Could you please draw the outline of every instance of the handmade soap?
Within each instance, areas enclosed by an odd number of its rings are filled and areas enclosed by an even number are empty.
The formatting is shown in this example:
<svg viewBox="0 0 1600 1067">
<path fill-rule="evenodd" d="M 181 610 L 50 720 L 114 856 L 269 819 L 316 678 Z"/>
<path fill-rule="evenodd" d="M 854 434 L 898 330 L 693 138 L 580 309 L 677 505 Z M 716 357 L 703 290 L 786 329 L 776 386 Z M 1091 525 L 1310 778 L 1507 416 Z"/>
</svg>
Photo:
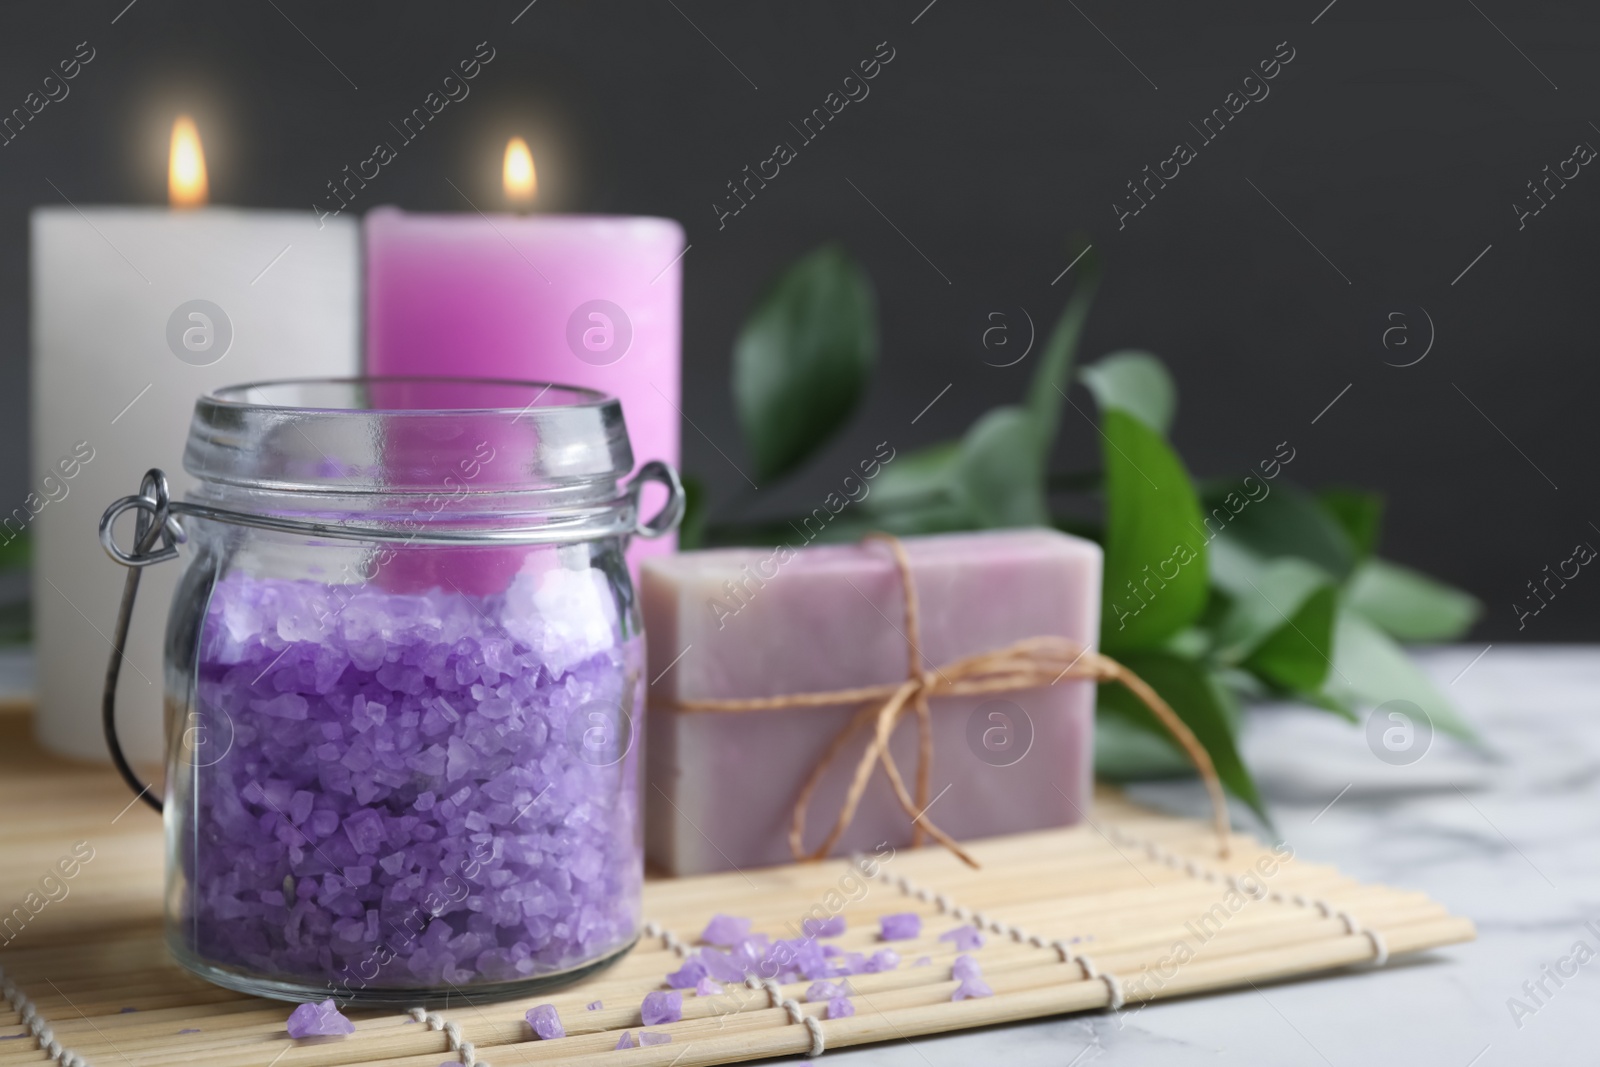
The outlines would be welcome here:
<svg viewBox="0 0 1600 1067">
<path fill-rule="evenodd" d="M 791 861 L 787 838 L 792 805 L 806 775 L 856 711 L 856 705 L 724 713 L 681 711 L 682 701 L 780 696 L 896 682 L 908 674 L 904 590 L 887 545 L 869 543 L 800 549 L 718 549 L 650 560 L 643 568 L 642 595 L 649 645 L 647 854 L 654 863 L 677 875 Z M 1075 823 L 1088 808 L 1091 785 L 1093 684 L 1065 679 L 1055 685 L 988 696 L 939 697 L 932 702 L 934 742 L 929 818 L 960 839 Z M 1052 530 L 1027 529 L 904 539 L 920 601 L 920 653 L 930 668 L 1039 635 L 1061 636 L 1089 647 L 1097 640 L 1101 562 L 1097 545 Z M 913 828 L 880 769 L 871 782 L 837 853 L 908 844 Z M 807 848 L 820 842 L 835 818 L 866 737 L 859 734 L 820 781 L 808 820 Z M 908 714 L 893 737 L 892 752 L 908 782 L 915 780 L 916 727 Z"/>
</svg>

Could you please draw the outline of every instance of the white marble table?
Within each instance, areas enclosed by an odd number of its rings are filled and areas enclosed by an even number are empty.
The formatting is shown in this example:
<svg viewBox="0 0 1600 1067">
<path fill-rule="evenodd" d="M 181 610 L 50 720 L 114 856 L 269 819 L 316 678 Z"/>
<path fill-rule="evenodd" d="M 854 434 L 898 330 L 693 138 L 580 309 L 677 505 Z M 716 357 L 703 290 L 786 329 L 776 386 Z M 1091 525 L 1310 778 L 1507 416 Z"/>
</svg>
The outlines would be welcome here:
<svg viewBox="0 0 1600 1067">
<path fill-rule="evenodd" d="M 1419 762 L 1402 768 L 1381 763 L 1367 748 L 1364 732 L 1325 714 L 1290 708 L 1265 709 L 1252 717 L 1246 752 L 1267 793 L 1279 832 L 1305 860 L 1329 863 L 1359 879 L 1418 889 L 1478 924 L 1478 941 L 1395 961 L 1383 969 L 1353 969 L 1315 978 L 1155 1004 L 1117 1014 L 1083 1015 L 827 1053 L 824 1061 L 843 1067 L 967 1067 L 974 1064 L 1128 1065 L 1263 1064 L 1278 1067 L 1498 1067 L 1508 1065 L 1600 1063 L 1600 956 L 1586 965 L 1537 1006 L 1521 988 L 1583 940 L 1600 952 L 1600 937 L 1583 926 L 1591 920 L 1600 931 L 1600 648 L 1500 646 L 1475 663 L 1449 690 L 1467 718 L 1497 752 L 1493 762 L 1439 739 Z M 1133 791 L 1138 799 L 1192 815 L 1205 812 L 1199 789 L 1150 786 Z M 1478 646 L 1431 651 L 1419 657 L 1441 685 L 1448 685 L 1483 648 Z M 1518 1026 L 1506 1004 L 1513 996 L 1538 1009 Z"/>
</svg>

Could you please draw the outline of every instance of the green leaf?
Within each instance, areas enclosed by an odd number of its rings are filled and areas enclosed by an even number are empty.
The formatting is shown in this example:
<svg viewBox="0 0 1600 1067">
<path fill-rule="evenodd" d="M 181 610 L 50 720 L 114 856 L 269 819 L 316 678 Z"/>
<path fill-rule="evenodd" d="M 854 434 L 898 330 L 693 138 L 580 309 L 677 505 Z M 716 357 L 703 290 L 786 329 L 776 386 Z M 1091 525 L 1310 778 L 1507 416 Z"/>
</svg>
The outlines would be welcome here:
<svg viewBox="0 0 1600 1067">
<path fill-rule="evenodd" d="M 26 569 L 31 564 L 33 557 L 32 534 L 31 530 L 25 529 L 19 534 L 0 545 L 0 572 Z"/>
<path fill-rule="evenodd" d="M 1290 692 L 1315 693 L 1322 687 L 1331 669 L 1337 599 L 1337 592 L 1330 582 L 1312 592 L 1285 621 L 1244 661 L 1244 665 L 1259 676 Z"/>
<path fill-rule="evenodd" d="M 1116 407 L 1102 410 L 1107 510 L 1101 645 L 1107 652 L 1153 646 L 1197 620 L 1205 606 L 1209 592 L 1205 546 L 1195 532 L 1200 529 L 1198 498 L 1184 466 L 1167 443 L 1139 418 Z"/>
<path fill-rule="evenodd" d="M 1098 708 L 1094 734 L 1094 762 L 1096 778 L 1110 782 L 1127 782 L 1193 776 L 1194 768 L 1183 753 L 1164 737 L 1158 737 L 1111 710 L 1102 702 Z"/>
<path fill-rule="evenodd" d="M 760 300 L 735 341 L 732 372 L 734 397 L 741 428 L 755 458 L 757 476 L 765 481 L 786 474 L 817 450 L 845 423 L 861 399 L 877 355 L 877 325 L 873 294 L 865 273 L 841 246 L 828 244 L 802 258 L 783 273 Z"/>
<path fill-rule="evenodd" d="M 1409 568 L 1379 559 L 1370 559 L 1359 566 L 1346 587 L 1345 600 L 1350 609 L 1400 641 L 1447 641 L 1459 638 L 1471 627 L 1483 610 L 1482 604 L 1470 595 Z"/>
<path fill-rule="evenodd" d="M 1311 561 L 1340 582 L 1350 574 L 1356 563 L 1356 550 L 1345 531 L 1311 494 L 1286 481 L 1268 481 L 1252 475 L 1237 481 L 1209 482 L 1205 487 L 1206 514 L 1204 518 L 1206 534 L 1219 540 L 1228 539 L 1267 560 L 1293 556 Z"/>
<path fill-rule="evenodd" d="M 1322 686 L 1330 666 L 1337 591 L 1323 570 L 1299 559 L 1262 560 L 1231 544 L 1213 553 L 1223 572 L 1218 584 L 1228 591 L 1230 603 L 1217 628 L 1217 657 L 1225 664 L 1240 664 L 1280 690 L 1315 694 Z"/>
<path fill-rule="evenodd" d="M 1085 272 L 1047 340 L 1030 384 L 1026 404 L 1029 415 L 1036 429 L 1041 449 L 1047 453 L 1055 438 L 1059 424 L 1061 407 L 1071 380 L 1072 364 L 1085 322 L 1098 285 L 1098 270 L 1085 263 Z"/>
<path fill-rule="evenodd" d="M 1026 408 L 1010 405 L 994 408 L 979 418 L 963 437 L 955 469 L 954 498 L 980 528 L 1049 524 L 1045 495 L 1044 451 L 1039 445 L 1037 429 Z"/>
<path fill-rule="evenodd" d="M 1082 370 L 1079 376 L 1094 395 L 1102 408 L 1118 408 L 1137 417 L 1158 434 L 1166 436 L 1174 415 L 1176 404 L 1176 389 L 1168 371 L 1159 359 L 1147 352 L 1128 350 L 1110 354 L 1097 363 Z"/>
<path fill-rule="evenodd" d="M 1476 735 L 1456 712 L 1448 700 L 1416 666 L 1401 647 L 1365 618 L 1352 610 L 1341 610 L 1337 615 L 1334 663 L 1324 690 L 1331 698 L 1348 707 L 1363 705 L 1374 706 L 1398 699 L 1410 701 L 1422 709 L 1437 730 L 1476 743 Z"/>
<path fill-rule="evenodd" d="M 1323 507 L 1345 532 L 1359 558 L 1369 558 L 1376 549 L 1384 510 L 1384 501 L 1381 494 L 1348 488 L 1327 488 L 1318 493 L 1318 498 Z"/>
<path fill-rule="evenodd" d="M 1210 756 L 1225 787 L 1252 808 L 1265 821 L 1269 820 L 1262 798 L 1236 747 L 1234 727 L 1239 715 L 1228 692 L 1198 662 L 1158 650 L 1134 652 L 1121 657 L 1121 662 L 1155 689 L 1189 727 Z M 1098 689 L 1097 712 L 1102 717 L 1115 717 L 1163 740 L 1181 755 L 1181 751 L 1157 718 L 1129 691 L 1116 683 L 1105 683 Z"/>
<path fill-rule="evenodd" d="M 678 531 L 678 550 L 687 551 L 703 547 L 708 517 L 704 484 L 696 477 L 689 474 L 681 474 L 681 481 L 685 494 L 684 512 Z"/>
<path fill-rule="evenodd" d="M 962 452 L 960 440 L 951 440 L 899 455 L 888 465 L 883 467 L 873 482 L 869 495 L 861 501 L 864 509 L 873 513 L 891 513 L 942 501 L 948 503 L 951 499 L 956 467 Z"/>
</svg>

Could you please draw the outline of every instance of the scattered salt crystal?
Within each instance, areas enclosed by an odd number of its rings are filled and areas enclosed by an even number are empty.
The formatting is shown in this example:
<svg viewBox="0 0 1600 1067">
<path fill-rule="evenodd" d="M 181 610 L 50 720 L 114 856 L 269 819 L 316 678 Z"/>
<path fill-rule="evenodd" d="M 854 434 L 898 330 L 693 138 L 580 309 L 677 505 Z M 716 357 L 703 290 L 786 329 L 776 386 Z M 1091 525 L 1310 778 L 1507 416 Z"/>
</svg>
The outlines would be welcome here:
<svg viewBox="0 0 1600 1067">
<path fill-rule="evenodd" d="M 641 1005 L 641 1018 L 644 1025 L 648 1026 L 676 1022 L 682 1020 L 682 993 L 675 991 L 654 991 L 646 995 Z"/>
<path fill-rule="evenodd" d="M 312 1036 L 328 1036 L 349 1034 L 355 1031 L 353 1023 L 341 1014 L 332 998 L 328 998 L 319 1003 L 304 1003 L 295 1008 L 288 1018 L 286 1027 L 289 1038 L 296 1039 Z"/>
<path fill-rule="evenodd" d="M 720 995 L 725 991 L 723 986 L 707 977 L 701 977 L 695 986 L 697 996 L 709 996 Z"/>
<path fill-rule="evenodd" d="M 679 970 L 668 974 L 665 979 L 671 987 L 679 989 L 693 987 L 699 982 L 707 979 L 708 975 L 707 965 L 700 960 L 688 959 Z"/>
<path fill-rule="evenodd" d="M 895 969 L 899 965 L 901 957 L 895 950 L 885 948 L 874 952 L 868 961 L 866 967 L 866 973 L 879 973 Z"/>
<path fill-rule="evenodd" d="M 638 1037 L 640 1047 L 668 1044 L 672 1041 L 672 1035 L 663 1033 L 641 1031 Z"/>
<path fill-rule="evenodd" d="M 968 955 L 962 954 L 957 957 L 952 966 L 952 978 L 958 980 L 958 986 L 951 996 L 952 1002 L 972 998 L 985 997 L 993 995 L 993 989 L 983 980 L 981 969 L 977 961 Z"/>
<path fill-rule="evenodd" d="M 841 936 L 846 930 L 846 921 L 842 915 L 835 915 L 822 919 L 805 919 L 802 925 L 803 932 L 809 937 L 823 938 Z"/>
<path fill-rule="evenodd" d="M 961 951 L 970 951 L 983 947 L 986 941 L 984 936 L 974 925 L 968 924 L 951 930 L 939 936 L 938 941 L 953 941 L 957 949 Z"/>
<path fill-rule="evenodd" d="M 830 999 L 844 995 L 845 989 L 841 984 L 829 981 L 818 981 L 811 984 L 806 991 L 804 999 L 808 1002 L 816 1002 Z"/>
<path fill-rule="evenodd" d="M 751 919 L 716 913 L 708 923 L 699 938 L 702 942 L 723 947 L 732 946 L 747 936 L 751 926 Z"/>
<path fill-rule="evenodd" d="M 951 996 L 952 1001 L 993 996 L 993 989 L 980 977 L 963 979 Z"/>
<path fill-rule="evenodd" d="M 913 964 L 914 967 L 930 966 L 932 962 L 931 957 L 927 956 L 923 956 L 916 959 Z"/>
<path fill-rule="evenodd" d="M 960 980 L 975 977 L 980 977 L 982 973 L 980 966 L 974 958 L 966 954 L 962 954 L 957 956 L 952 966 L 952 978 Z"/>
<path fill-rule="evenodd" d="M 845 996 L 837 996 L 829 999 L 826 1010 L 828 1019 L 846 1018 L 855 1015 L 855 1009 L 850 999 Z"/>
<path fill-rule="evenodd" d="M 884 941 L 914 939 L 920 935 L 922 923 L 920 915 L 914 913 L 898 913 L 880 917 L 880 937 Z"/>
<path fill-rule="evenodd" d="M 591 1002 L 586 1006 L 586 1010 L 592 1011 L 601 1010 L 603 1007 L 603 1002 L 598 1000 L 597 1001 Z"/>
<path fill-rule="evenodd" d="M 543 1040 L 563 1038 L 566 1034 L 555 1006 L 544 1003 L 524 1013 L 526 1020 L 537 1036 Z"/>
<path fill-rule="evenodd" d="M 624 1030 L 613 1050 L 621 1050 L 636 1047 L 633 1042 L 631 1032 Z"/>
</svg>

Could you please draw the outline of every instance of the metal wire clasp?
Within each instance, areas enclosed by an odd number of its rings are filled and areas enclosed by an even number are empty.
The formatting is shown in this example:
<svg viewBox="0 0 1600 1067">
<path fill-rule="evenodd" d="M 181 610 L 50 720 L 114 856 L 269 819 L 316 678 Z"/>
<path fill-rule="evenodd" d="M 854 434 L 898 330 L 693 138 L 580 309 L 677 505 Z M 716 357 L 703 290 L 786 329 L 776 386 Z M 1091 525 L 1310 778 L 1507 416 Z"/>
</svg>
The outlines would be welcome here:
<svg viewBox="0 0 1600 1067">
<path fill-rule="evenodd" d="M 120 498 L 107 508 L 99 524 L 99 539 L 106 552 L 124 566 L 137 568 L 177 558 L 177 545 L 186 542 L 186 534 L 171 511 L 171 501 L 167 477 L 161 469 L 153 468 L 144 475 L 138 495 Z M 114 541 L 114 522 L 121 514 L 131 508 L 137 511 L 133 553 L 124 552 Z"/>
<path fill-rule="evenodd" d="M 103 514 L 99 527 L 99 539 L 106 552 L 119 563 L 129 568 L 113 634 L 113 647 L 106 671 L 102 707 L 102 720 L 106 743 L 117 770 L 137 796 L 159 813 L 163 811 L 163 802 L 150 785 L 144 783 L 125 757 L 117 731 L 115 713 L 116 693 L 142 567 L 176 558 L 177 546 L 186 541 L 186 535 L 172 512 L 168 481 L 162 469 L 151 469 L 143 477 L 138 495 L 118 499 Z M 117 518 L 128 509 L 137 509 L 133 551 L 125 552 L 115 543 L 113 527 Z"/>
</svg>

